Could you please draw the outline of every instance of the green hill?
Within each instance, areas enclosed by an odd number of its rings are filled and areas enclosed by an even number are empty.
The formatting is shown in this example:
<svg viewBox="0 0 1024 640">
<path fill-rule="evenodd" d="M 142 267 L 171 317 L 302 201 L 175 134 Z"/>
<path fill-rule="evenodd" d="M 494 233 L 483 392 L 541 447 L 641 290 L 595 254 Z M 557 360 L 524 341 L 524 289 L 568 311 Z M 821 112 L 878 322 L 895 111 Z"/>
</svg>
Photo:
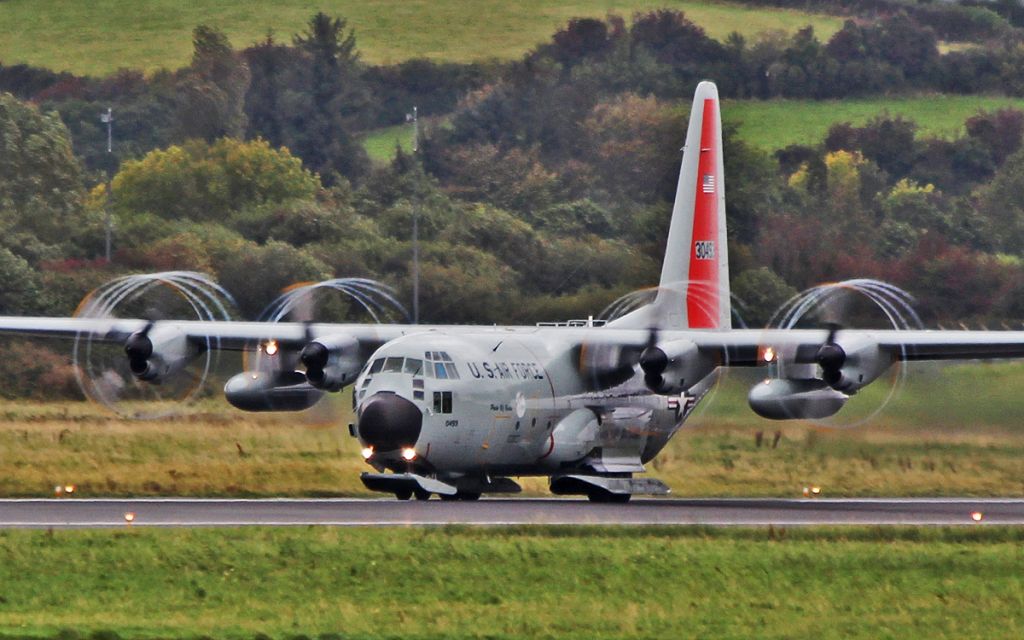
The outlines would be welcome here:
<svg viewBox="0 0 1024 640">
<path fill-rule="evenodd" d="M 769 151 L 779 149 L 791 144 L 817 145 L 822 141 L 831 125 L 840 122 L 850 122 L 861 125 L 872 117 L 884 113 L 901 116 L 914 121 L 919 126 L 919 135 L 952 139 L 963 133 L 964 121 L 981 110 L 991 111 L 1007 107 L 1024 108 L 1024 100 L 1010 97 L 955 95 L 927 95 L 820 101 L 804 100 L 728 100 L 723 103 L 723 120 L 738 126 L 741 137 L 752 144 Z"/>
<path fill-rule="evenodd" d="M 998 96 L 935 95 L 908 96 L 819 101 L 807 100 L 725 100 L 722 111 L 724 122 L 737 126 L 741 138 L 753 145 L 767 151 L 773 151 L 794 144 L 817 145 L 823 140 L 829 128 L 835 123 L 846 122 L 862 125 L 873 117 L 886 113 L 905 117 L 917 123 L 920 136 L 952 139 L 962 134 L 965 120 L 982 110 L 991 111 L 1007 107 L 1024 109 L 1024 99 Z M 403 124 L 379 129 L 368 133 L 364 139 L 364 146 L 374 161 L 385 162 L 393 158 L 397 143 L 407 151 L 411 148 L 412 126 Z"/>
<path fill-rule="evenodd" d="M 551 37 L 552 33 L 574 15 L 601 17 L 611 12 L 628 16 L 635 11 L 664 7 L 679 8 L 718 39 L 735 30 L 749 36 L 775 29 L 792 31 L 812 23 L 819 36 L 827 37 L 842 25 L 838 18 L 784 10 L 769 11 L 733 4 L 700 2 L 692 0 L 526 0 L 510 3 L 499 0 L 412 2 L 404 0 L 380 0 L 371 3 L 352 0 L 281 0 L 253 3 L 218 0 L 134 0 L 128 3 L 121 0 L 8 0 L 0 3 L 0 61 L 7 64 L 23 62 L 83 74 L 101 75 L 123 67 L 151 70 L 161 67 L 176 68 L 188 63 L 191 52 L 190 30 L 199 23 L 222 28 L 238 48 L 262 39 L 272 30 L 276 37 L 287 42 L 317 10 L 346 17 L 354 28 L 364 59 L 372 63 L 392 63 L 416 57 L 462 62 L 493 58 L 512 59 Z"/>
</svg>

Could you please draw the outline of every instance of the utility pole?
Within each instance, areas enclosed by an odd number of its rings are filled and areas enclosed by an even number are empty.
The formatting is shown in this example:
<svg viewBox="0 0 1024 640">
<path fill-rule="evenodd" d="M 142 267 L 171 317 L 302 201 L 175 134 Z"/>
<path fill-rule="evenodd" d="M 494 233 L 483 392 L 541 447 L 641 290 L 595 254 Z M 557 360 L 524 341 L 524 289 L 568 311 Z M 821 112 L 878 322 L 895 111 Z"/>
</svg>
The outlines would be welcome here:
<svg viewBox="0 0 1024 640">
<path fill-rule="evenodd" d="M 419 324 L 419 237 L 418 229 L 419 207 L 419 199 L 418 194 L 414 194 L 413 205 L 413 225 L 412 234 L 413 256 L 413 324 Z M 418 137 L 419 133 L 418 124 L 418 109 L 414 105 L 411 119 L 413 126 L 413 134 L 412 149 L 414 156 L 418 151 Z"/>
<path fill-rule="evenodd" d="M 106 170 L 106 195 L 105 218 L 105 259 L 108 264 L 111 262 L 111 245 L 112 227 L 111 210 L 112 190 L 111 179 L 112 163 L 110 168 Z M 113 121 L 112 108 L 108 107 L 107 111 L 100 116 L 101 122 L 107 124 L 107 153 L 112 155 L 112 125 Z"/>
</svg>

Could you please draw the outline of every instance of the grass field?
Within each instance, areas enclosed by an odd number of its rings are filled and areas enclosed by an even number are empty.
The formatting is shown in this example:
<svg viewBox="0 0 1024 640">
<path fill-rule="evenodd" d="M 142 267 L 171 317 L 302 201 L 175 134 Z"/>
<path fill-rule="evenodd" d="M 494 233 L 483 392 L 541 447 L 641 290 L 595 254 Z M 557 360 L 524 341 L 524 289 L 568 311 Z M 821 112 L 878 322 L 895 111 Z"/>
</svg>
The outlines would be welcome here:
<svg viewBox="0 0 1024 640">
<path fill-rule="evenodd" d="M 374 163 L 385 163 L 391 160 L 395 155 L 396 146 L 400 146 L 406 152 L 411 151 L 412 143 L 412 124 L 400 124 L 371 131 L 363 139 L 363 146 Z"/>
<path fill-rule="evenodd" d="M 861 124 L 876 115 L 886 112 L 914 120 L 919 126 L 919 136 L 952 138 L 962 133 L 964 120 L 981 110 L 993 110 L 1004 107 L 1024 108 L 1024 99 L 1003 97 L 942 95 L 929 95 L 912 97 L 891 97 L 834 101 L 782 100 L 725 100 L 721 108 L 724 122 L 738 125 L 740 136 L 751 144 L 770 151 L 792 144 L 819 144 L 832 124 L 845 121 Z"/>
<path fill-rule="evenodd" d="M 262 633 L 277 638 L 315 637 L 327 633 L 346 638 L 750 638 L 1019 638 L 1024 631 L 1024 533 L 1019 529 L 945 529 L 737 530 L 537 527 L 528 529 L 293 528 L 289 529 L 78 531 L 0 531 L 0 637 L 54 636 L 61 628 L 86 633 L 109 629 L 127 638 L 251 638 Z"/>
<path fill-rule="evenodd" d="M 916 365 L 904 389 L 882 414 L 857 429 L 834 429 L 803 423 L 775 423 L 759 419 L 746 407 L 745 394 L 756 378 L 733 373 L 648 468 L 652 475 L 663 479 L 681 496 L 798 496 L 803 486 L 818 484 L 830 496 L 941 495 L 1024 496 L 1024 408 L 1018 394 L 1024 386 L 1024 364 L 937 366 Z M 366 495 L 357 475 L 368 468 L 359 455 L 357 442 L 347 435 L 348 403 L 344 395 L 335 399 L 338 409 L 330 423 L 316 422 L 302 414 L 248 415 L 211 399 L 180 418 L 151 422 L 124 421 L 86 403 L 5 403 L 0 411 L 0 496 L 48 496 L 57 484 L 76 484 L 79 496 L 120 495 L 267 496 Z M 846 422 L 866 415 L 888 390 L 887 383 L 882 381 L 860 393 L 839 417 Z M 546 494 L 545 480 L 523 478 L 527 493 Z M 781 429 L 778 447 L 770 447 L 776 429 Z M 764 433 L 763 446 L 756 446 L 755 433 Z"/>
<path fill-rule="evenodd" d="M 737 126 L 739 135 L 747 142 L 766 151 L 773 151 L 792 144 L 820 145 L 831 125 L 841 122 L 864 123 L 875 116 L 886 113 L 903 116 L 918 123 L 918 137 L 955 138 L 963 133 L 965 120 L 983 110 L 990 111 L 1006 107 L 1024 109 L 1024 99 L 992 96 L 929 95 L 828 101 L 792 100 L 724 100 L 722 107 L 722 116 L 725 123 Z M 411 125 L 402 124 L 370 131 L 363 140 L 364 147 L 374 162 L 386 162 L 394 156 L 396 142 L 407 152 L 411 146 Z"/>
<path fill-rule="evenodd" d="M 717 39 L 735 30 L 750 36 L 769 30 L 794 30 L 810 24 L 825 38 L 842 26 L 839 18 L 782 10 L 767 11 L 733 4 L 692 0 L 526 0 L 512 3 L 499 0 L 479 0 L 469 4 L 455 0 L 377 0 L 369 3 L 352 0 L 282 0 L 247 3 L 221 0 L 134 0 L 128 3 L 121 0 L 6 0 L 0 3 L 0 62 L 9 63 L 24 62 L 82 74 L 101 75 L 123 67 L 151 70 L 161 67 L 176 68 L 187 64 L 191 55 L 191 30 L 199 23 L 223 28 L 237 48 L 262 39 L 271 28 L 279 40 L 287 41 L 302 28 L 311 15 L 318 11 L 347 17 L 356 34 L 364 59 L 373 63 L 392 63 L 416 57 L 453 61 L 515 58 L 549 37 L 572 16 L 604 17 L 610 11 L 629 17 L 634 11 L 665 7 L 679 8 Z"/>
</svg>

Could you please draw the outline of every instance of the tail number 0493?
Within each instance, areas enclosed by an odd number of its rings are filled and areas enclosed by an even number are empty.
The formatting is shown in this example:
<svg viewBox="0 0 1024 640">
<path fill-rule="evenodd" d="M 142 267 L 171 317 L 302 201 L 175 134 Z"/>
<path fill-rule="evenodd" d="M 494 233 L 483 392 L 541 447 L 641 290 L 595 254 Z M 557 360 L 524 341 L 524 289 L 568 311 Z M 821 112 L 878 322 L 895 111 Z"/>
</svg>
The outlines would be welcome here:
<svg viewBox="0 0 1024 640">
<path fill-rule="evenodd" d="M 715 259 L 715 242 L 710 240 L 706 241 L 695 241 L 695 256 L 697 260 L 711 260 Z"/>
</svg>

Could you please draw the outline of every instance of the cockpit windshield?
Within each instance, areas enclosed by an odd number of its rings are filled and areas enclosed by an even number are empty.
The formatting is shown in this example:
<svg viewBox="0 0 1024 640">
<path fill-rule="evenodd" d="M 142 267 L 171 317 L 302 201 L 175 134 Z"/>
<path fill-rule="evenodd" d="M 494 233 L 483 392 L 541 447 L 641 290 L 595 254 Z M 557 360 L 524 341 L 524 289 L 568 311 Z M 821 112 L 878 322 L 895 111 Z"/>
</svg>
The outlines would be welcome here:
<svg viewBox="0 0 1024 640">
<path fill-rule="evenodd" d="M 426 359 L 397 357 L 393 356 L 374 360 L 368 370 L 368 374 L 385 373 L 403 373 L 417 377 L 444 379 L 461 379 L 456 366 L 450 357 L 446 352 L 425 352 Z"/>
</svg>

